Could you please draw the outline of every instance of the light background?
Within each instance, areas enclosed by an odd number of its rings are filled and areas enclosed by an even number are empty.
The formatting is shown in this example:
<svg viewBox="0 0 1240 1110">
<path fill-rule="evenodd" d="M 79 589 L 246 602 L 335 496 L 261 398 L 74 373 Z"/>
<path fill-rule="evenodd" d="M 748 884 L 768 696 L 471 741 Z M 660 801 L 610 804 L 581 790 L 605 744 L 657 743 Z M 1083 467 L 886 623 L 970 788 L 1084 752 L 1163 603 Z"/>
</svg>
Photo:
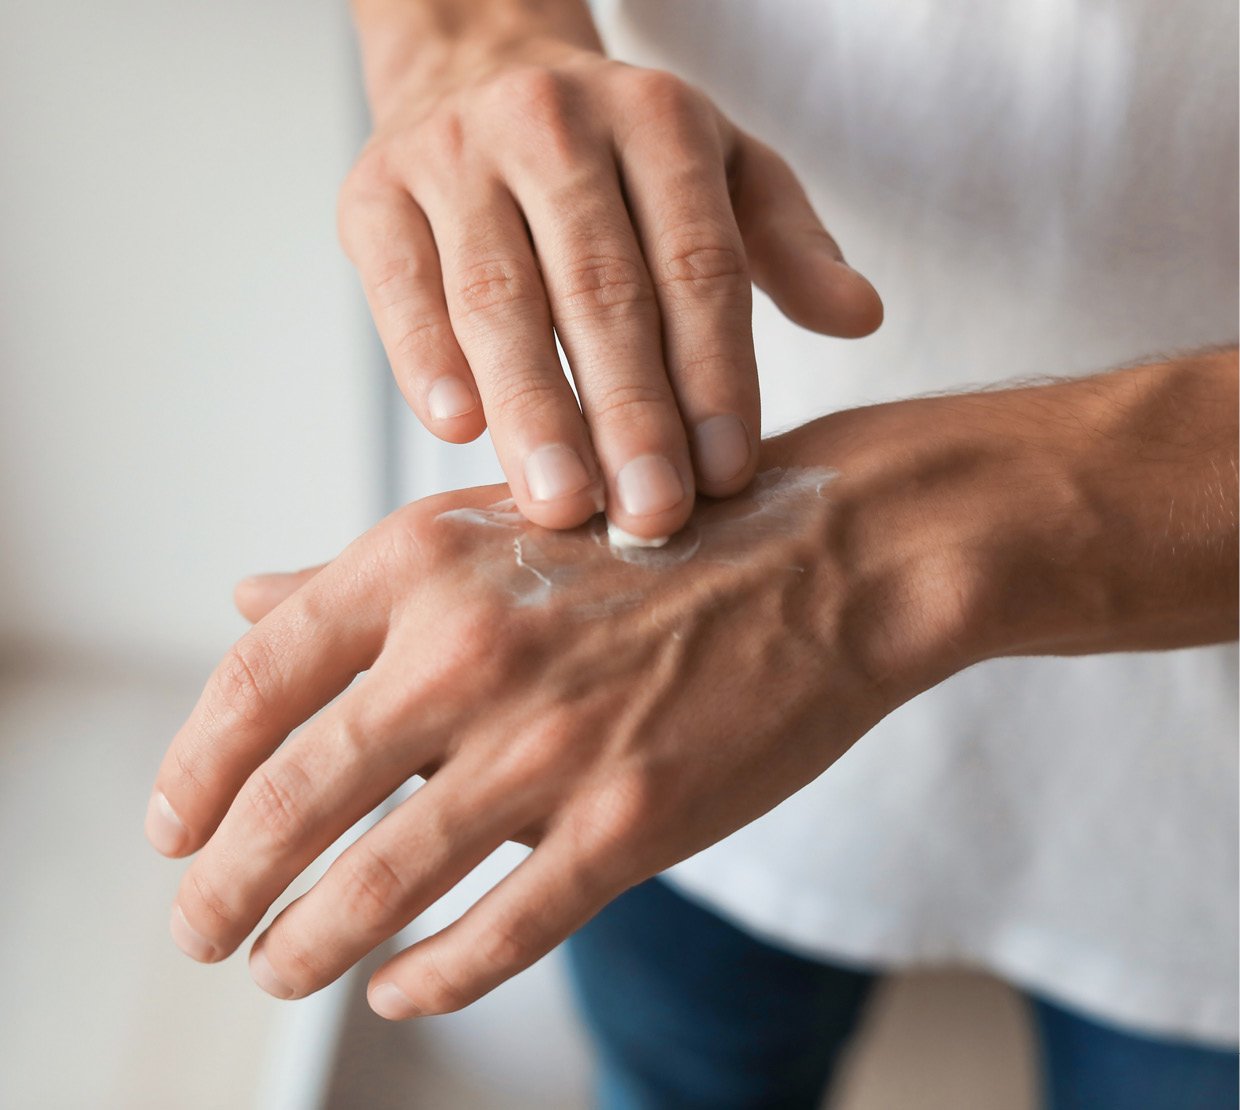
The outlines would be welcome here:
<svg viewBox="0 0 1240 1110">
<path fill-rule="evenodd" d="M 306 1004 L 280 1005 L 251 987 L 242 960 L 202 969 L 179 956 L 166 935 L 166 913 L 181 866 L 156 858 L 140 836 L 146 796 L 159 755 L 215 659 L 244 626 L 229 604 L 233 581 L 252 571 L 305 565 L 328 558 L 384 511 L 381 406 L 390 395 L 351 272 L 335 244 L 334 197 L 362 130 L 346 8 L 335 0 L 169 5 L 145 0 L 8 1 L 0 7 L 0 720 L 0 1104 L 9 1107 L 575 1106 L 584 1105 L 587 1061 L 552 960 L 464 1014 L 395 1031 L 344 1006 L 361 995 L 354 979 Z M 1028 1099 L 1027 1032 L 1011 995 L 988 980 L 921 976 L 885 992 L 837 1104 L 855 1110 L 889 1105 L 1023 1107 Z M 469 887 L 428 918 L 449 918 L 471 894 Z"/>
</svg>

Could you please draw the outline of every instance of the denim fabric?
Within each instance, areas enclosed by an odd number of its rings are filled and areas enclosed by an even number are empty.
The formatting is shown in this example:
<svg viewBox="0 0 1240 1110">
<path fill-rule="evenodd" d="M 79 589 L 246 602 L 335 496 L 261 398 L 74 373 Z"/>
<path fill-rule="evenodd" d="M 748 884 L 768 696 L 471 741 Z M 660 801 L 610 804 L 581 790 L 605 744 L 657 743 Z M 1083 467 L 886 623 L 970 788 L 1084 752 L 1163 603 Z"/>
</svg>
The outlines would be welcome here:
<svg viewBox="0 0 1240 1110">
<path fill-rule="evenodd" d="M 566 949 L 578 1005 L 594 1041 L 598 1065 L 597 1104 L 602 1110 L 811 1110 L 819 1106 L 841 1052 L 859 1022 L 876 974 L 808 960 L 760 941 L 653 879 L 625 893 L 569 940 Z M 1238 1098 L 1236 1053 L 1189 1044 L 1135 1036 L 1086 1019 L 1042 999 L 1030 998 L 1042 1056 L 1044 1104 L 1051 1110 L 1235 1110 Z"/>
</svg>

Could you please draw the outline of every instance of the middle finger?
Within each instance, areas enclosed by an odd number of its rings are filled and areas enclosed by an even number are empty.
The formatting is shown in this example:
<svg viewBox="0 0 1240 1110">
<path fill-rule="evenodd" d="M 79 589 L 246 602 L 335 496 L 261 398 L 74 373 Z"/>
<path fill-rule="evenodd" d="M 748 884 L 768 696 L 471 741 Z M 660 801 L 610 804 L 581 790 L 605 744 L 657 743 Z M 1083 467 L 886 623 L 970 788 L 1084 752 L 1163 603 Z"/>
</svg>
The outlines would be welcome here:
<svg viewBox="0 0 1240 1110">
<path fill-rule="evenodd" d="M 468 188 L 455 190 L 423 183 L 418 198 L 428 216 L 440 252 L 449 316 L 478 386 L 492 439 L 515 501 L 527 519 L 549 528 L 577 526 L 603 507 L 604 492 L 584 418 L 558 360 L 545 288 L 522 217 L 511 195 L 499 182 L 473 177 Z"/>
<path fill-rule="evenodd" d="M 608 484 L 608 518 L 625 531 L 646 538 L 666 537 L 683 526 L 693 506 L 694 479 L 685 432 L 663 359 L 659 312 L 654 289 L 621 192 L 610 149 L 602 148 L 582 156 L 590 171 L 564 174 L 558 184 L 524 175 L 514 178 L 515 195 L 524 208 L 549 292 L 556 329 L 566 353 Z"/>
<path fill-rule="evenodd" d="M 536 813 L 539 792 L 521 788 L 510 774 L 497 773 L 494 758 L 459 755 L 449 761 L 421 788 L 347 848 L 308 892 L 284 909 L 252 946 L 250 970 L 261 987 L 280 998 L 301 997 L 327 985 L 383 941 L 389 939 L 469 873 Z"/>
</svg>

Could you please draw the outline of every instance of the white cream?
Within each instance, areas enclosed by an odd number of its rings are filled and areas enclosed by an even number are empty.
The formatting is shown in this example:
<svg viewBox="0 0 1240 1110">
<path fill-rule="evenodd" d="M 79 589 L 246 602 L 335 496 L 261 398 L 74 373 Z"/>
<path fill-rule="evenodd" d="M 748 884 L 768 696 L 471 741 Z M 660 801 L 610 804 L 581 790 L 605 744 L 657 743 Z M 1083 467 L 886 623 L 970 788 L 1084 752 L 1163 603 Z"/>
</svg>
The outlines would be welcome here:
<svg viewBox="0 0 1240 1110">
<path fill-rule="evenodd" d="M 808 503 L 823 498 L 836 472 L 821 468 L 774 468 L 759 473 L 744 496 L 718 504 L 705 519 L 696 516 L 675 536 L 647 539 L 630 534 L 598 516 L 584 527 L 594 544 L 608 551 L 614 561 L 651 574 L 697 559 L 716 564 L 744 564 L 752 537 L 799 531 Z M 604 569 L 581 553 L 579 537 L 570 532 L 545 531 L 528 523 L 508 498 L 484 508 L 460 508 L 439 513 L 436 520 L 508 534 L 507 557 L 481 560 L 478 569 L 504 587 L 517 607 L 544 605 L 563 590 L 583 596 L 575 610 L 580 616 L 604 616 L 642 603 L 644 587 L 630 579 L 603 584 L 598 576 Z M 605 595 L 586 600 L 590 587 L 603 589 Z M 804 571 L 798 565 L 787 570 Z"/>
<path fill-rule="evenodd" d="M 609 520 L 607 524 L 607 536 L 609 545 L 613 548 L 625 549 L 638 548 L 659 548 L 665 546 L 669 540 L 668 536 L 649 538 L 637 536 L 622 529 Z"/>
</svg>

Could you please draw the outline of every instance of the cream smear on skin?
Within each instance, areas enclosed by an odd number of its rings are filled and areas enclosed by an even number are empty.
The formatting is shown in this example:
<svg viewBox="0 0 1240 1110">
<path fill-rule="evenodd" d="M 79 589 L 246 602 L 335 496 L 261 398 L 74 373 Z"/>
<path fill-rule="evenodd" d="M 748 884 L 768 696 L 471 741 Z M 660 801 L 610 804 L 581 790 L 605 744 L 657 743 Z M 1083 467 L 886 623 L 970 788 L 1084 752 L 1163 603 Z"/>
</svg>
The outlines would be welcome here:
<svg viewBox="0 0 1240 1110">
<path fill-rule="evenodd" d="M 759 471 L 747 493 L 736 500 L 717 503 L 709 514 L 695 517 L 676 535 L 651 541 L 633 537 L 598 517 L 583 527 L 595 545 L 606 548 L 613 560 L 654 573 L 696 559 L 724 565 L 744 562 L 746 542 L 756 537 L 792 533 L 801 528 L 808 499 L 819 500 L 838 472 L 823 468 L 788 467 Z M 510 555 L 487 569 L 506 589 L 517 607 L 547 604 L 553 595 L 588 576 L 597 578 L 598 560 L 573 556 L 581 551 L 576 533 L 551 532 L 529 524 L 508 498 L 484 508 L 457 508 L 436 515 L 437 522 L 473 527 L 495 535 L 498 556 L 506 548 Z M 640 603 L 642 591 L 630 589 L 611 594 L 605 602 L 586 605 L 587 615 L 603 615 Z"/>
<path fill-rule="evenodd" d="M 612 522 L 607 521 L 607 536 L 609 544 L 613 549 L 640 548 L 657 548 L 665 546 L 670 538 L 669 536 L 648 538 L 637 536 L 620 528 Z"/>
</svg>

